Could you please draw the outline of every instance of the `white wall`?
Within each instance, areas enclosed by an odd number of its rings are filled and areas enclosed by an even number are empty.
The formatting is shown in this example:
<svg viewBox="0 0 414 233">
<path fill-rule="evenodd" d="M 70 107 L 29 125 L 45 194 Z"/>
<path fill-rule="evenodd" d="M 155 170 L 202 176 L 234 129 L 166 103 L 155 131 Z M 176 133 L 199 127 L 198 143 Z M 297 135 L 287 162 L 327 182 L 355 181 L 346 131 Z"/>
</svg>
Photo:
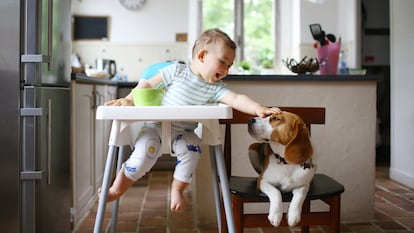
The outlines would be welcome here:
<svg viewBox="0 0 414 233">
<path fill-rule="evenodd" d="M 414 97 L 413 87 L 414 83 L 413 71 L 411 63 L 414 52 L 413 37 L 414 39 L 414 31 L 409 29 L 414 21 L 414 15 L 411 10 L 414 9 L 414 1 L 410 0 L 400 0 L 396 1 L 390 1 L 390 16 L 391 64 L 391 159 L 390 174 L 391 178 L 414 189 L 414 141 L 413 137 L 414 125 L 414 107 L 412 101 Z"/>
<path fill-rule="evenodd" d="M 96 58 L 114 59 L 117 63 L 117 71 L 122 73 L 128 75 L 128 81 L 138 81 L 142 72 L 149 65 L 167 60 L 182 60 L 187 62 L 190 58 L 189 47 L 187 42 L 176 42 L 176 33 L 188 33 L 189 23 L 189 0 L 176 0 L 172 1 L 156 0 L 148 0 L 144 6 L 140 9 L 135 11 L 127 10 L 120 4 L 118 0 L 72 0 L 72 15 L 99 16 L 107 16 L 110 18 L 109 22 L 109 37 L 107 41 L 93 40 L 73 41 L 73 53 L 77 54 L 81 57 L 83 64 L 94 65 Z"/>
<path fill-rule="evenodd" d="M 175 0 L 171 1 L 159 0 L 147 0 L 144 6 L 140 9 L 136 11 L 127 10 L 120 4 L 118 0 L 72 0 L 72 14 L 85 15 L 110 16 L 110 33 L 109 40 L 112 42 L 149 43 L 166 42 L 175 42 L 175 33 L 183 33 L 187 32 L 188 24 L 188 0 Z"/>
<path fill-rule="evenodd" d="M 79 55 L 84 63 L 93 66 L 95 63 L 96 58 L 112 59 L 116 61 L 117 68 L 117 72 L 128 75 L 128 81 L 138 81 L 140 78 L 143 71 L 150 65 L 168 60 L 177 60 L 188 61 L 189 54 L 188 53 L 188 43 L 180 42 L 174 42 L 166 43 L 168 42 L 148 43 L 116 43 L 103 41 L 95 42 L 82 41 L 82 42 L 73 42 L 73 51 Z"/>
</svg>

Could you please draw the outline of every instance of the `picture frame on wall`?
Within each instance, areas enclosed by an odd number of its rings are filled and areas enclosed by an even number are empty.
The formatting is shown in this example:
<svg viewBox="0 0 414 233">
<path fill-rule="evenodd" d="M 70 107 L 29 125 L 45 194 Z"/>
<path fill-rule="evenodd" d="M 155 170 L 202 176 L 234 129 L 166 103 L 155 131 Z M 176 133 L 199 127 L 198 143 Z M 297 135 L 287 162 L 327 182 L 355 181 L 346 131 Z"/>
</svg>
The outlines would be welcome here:
<svg viewBox="0 0 414 233">
<path fill-rule="evenodd" d="M 109 26 L 110 16 L 94 16 L 74 15 L 72 19 L 72 30 L 73 40 L 109 40 Z"/>
</svg>

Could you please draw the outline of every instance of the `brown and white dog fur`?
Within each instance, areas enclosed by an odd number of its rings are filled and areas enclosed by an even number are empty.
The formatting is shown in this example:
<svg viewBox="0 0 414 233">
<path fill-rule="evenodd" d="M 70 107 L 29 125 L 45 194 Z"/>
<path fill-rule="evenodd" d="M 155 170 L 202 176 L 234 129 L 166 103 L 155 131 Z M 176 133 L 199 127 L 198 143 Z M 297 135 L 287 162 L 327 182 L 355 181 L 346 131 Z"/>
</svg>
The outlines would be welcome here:
<svg viewBox="0 0 414 233">
<path fill-rule="evenodd" d="M 262 143 L 255 143 L 249 146 L 249 156 L 253 166 L 260 175 L 257 182 L 257 188 L 269 197 L 270 203 L 268 219 L 272 225 L 279 226 L 283 215 L 283 211 L 281 191 L 291 191 L 293 196 L 288 209 L 287 215 L 288 225 L 293 226 L 299 223 L 301 219 L 302 206 L 309 190 L 310 183 L 312 180 L 316 170 L 316 166 L 311 161 L 313 151 L 309 136 L 308 130 L 302 119 L 298 115 L 288 112 L 284 112 L 271 115 L 265 118 L 258 117 L 249 119 L 248 126 L 249 134 Z M 265 143 L 263 148 L 261 144 Z"/>
</svg>

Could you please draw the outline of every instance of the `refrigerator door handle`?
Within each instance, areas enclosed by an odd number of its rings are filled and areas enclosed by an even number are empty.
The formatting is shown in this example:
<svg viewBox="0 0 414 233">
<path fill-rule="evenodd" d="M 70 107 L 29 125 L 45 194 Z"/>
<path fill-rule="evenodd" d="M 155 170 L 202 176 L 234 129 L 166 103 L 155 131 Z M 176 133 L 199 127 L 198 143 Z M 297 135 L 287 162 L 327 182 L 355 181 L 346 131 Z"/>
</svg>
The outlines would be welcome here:
<svg viewBox="0 0 414 233">
<path fill-rule="evenodd" d="M 47 145 L 47 170 L 48 174 L 47 183 L 50 184 L 51 184 L 51 173 L 52 175 L 51 168 L 52 170 L 51 161 L 51 155 L 52 147 L 51 149 L 52 141 L 51 143 L 52 137 L 52 130 L 51 132 L 52 126 L 51 124 L 52 120 L 52 99 L 48 99 L 48 115 L 47 130 L 48 134 Z"/>
<path fill-rule="evenodd" d="M 53 43 L 53 0 L 48 0 L 48 39 L 47 37 L 48 45 L 48 50 L 47 54 L 50 60 L 46 63 L 48 63 L 48 70 L 51 71 L 52 69 L 52 65 L 51 61 L 53 60 L 52 57 L 52 50 L 53 46 L 52 41 Z"/>
</svg>

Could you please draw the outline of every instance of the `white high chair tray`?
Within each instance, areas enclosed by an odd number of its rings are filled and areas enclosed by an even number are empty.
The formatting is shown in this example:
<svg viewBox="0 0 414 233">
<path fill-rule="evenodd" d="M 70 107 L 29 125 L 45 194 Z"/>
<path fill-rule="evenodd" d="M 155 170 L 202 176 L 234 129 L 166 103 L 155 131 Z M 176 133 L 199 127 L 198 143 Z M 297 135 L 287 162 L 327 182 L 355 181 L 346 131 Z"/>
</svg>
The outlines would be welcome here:
<svg viewBox="0 0 414 233">
<path fill-rule="evenodd" d="M 217 105 L 203 105 L 181 106 L 98 106 L 96 115 L 96 119 L 109 120 L 150 120 L 154 121 L 161 120 L 192 120 L 223 119 L 232 119 L 232 109 L 229 105 L 219 104 Z"/>
</svg>

